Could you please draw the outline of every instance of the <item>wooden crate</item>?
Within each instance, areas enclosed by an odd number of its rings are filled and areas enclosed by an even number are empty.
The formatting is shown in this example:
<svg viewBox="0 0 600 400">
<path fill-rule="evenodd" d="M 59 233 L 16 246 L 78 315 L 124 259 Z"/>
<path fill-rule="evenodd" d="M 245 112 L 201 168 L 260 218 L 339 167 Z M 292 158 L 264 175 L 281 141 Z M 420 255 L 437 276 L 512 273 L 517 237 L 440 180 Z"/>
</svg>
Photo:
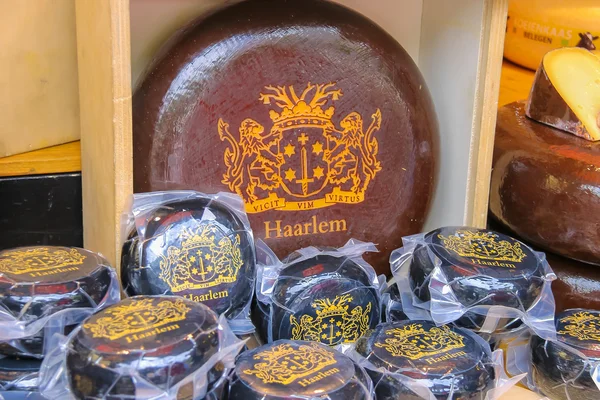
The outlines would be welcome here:
<svg viewBox="0 0 600 400">
<path fill-rule="evenodd" d="M 488 193 L 504 35 L 507 11 L 507 0 L 412 0 L 337 0 L 376 21 L 402 44 L 420 67 L 433 97 L 440 125 L 441 157 L 438 185 L 426 229 L 447 225 L 461 225 L 484 226 L 486 222 Z M 114 262 L 117 258 L 121 241 L 121 216 L 132 190 L 131 96 L 133 86 L 157 49 L 172 33 L 191 19 L 221 4 L 227 0 L 81 0 L 76 2 L 82 150 L 84 233 L 86 247 L 102 252 Z"/>
<path fill-rule="evenodd" d="M 403 45 L 420 67 L 433 97 L 439 121 L 442 153 L 438 186 L 426 229 L 453 224 L 486 226 L 488 193 L 508 0 L 336 0 L 361 12 L 381 25 Z M 121 225 L 122 213 L 132 192 L 132 151 L 131 104 L 132 88 L 158 48 L 174 31 L 198 15 L 227 0 L 77 0 L 76 7 L 82 149 L 84 237 L 86 248 L 102 252 L 114 263 L 118 258 L 122 237 Z M 522 388 L 514 387 L 502 399 L 534 400 L 542 398 Z"/>
</svg>

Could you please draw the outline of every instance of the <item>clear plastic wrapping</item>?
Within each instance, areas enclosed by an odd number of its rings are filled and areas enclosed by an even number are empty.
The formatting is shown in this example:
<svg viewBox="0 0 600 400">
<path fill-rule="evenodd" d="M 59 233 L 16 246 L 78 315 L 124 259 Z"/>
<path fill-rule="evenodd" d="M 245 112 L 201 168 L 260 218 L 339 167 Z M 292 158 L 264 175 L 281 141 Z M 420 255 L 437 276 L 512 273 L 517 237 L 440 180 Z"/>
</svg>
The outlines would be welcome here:
<svg viewBox="0 0 600 400">
<path fill-rule="evenodd" d="M 176 296 L 136 296 L 122 301 L 90 317 L 67 337 L 61 337 L 58 346 L 43 360 L 39 384 L 41 393 L 48 398 L 68 400 L 82 398 L 98 399 L 173 400 L 183 398 L 197 400 L 205 398 L 218 400 L 226 382 L 236 356 L 244 345 L 230 329 L 224 316 L 219 317 L 205 305 Z"/>
<path fill-rule="evenodd" d="M 528 372 L 528 383 L 529 387 L 554 400 L 594 400 L 600 398 L 600 312 L 595 310 L 571 309 L 557 314 L 556 319 L 557 340 L 551 340 L 543 339 L 536 335 L 524 336 L 510 344 L 507 351 L 508 356 L 507 364 L 509 373 Z"/>
<path fill-rule="evenodd" d="M 194 301 L 202 302 L 219 314 L 225 314 L 232 329 L 239 335 L 251 333 L 254 329 L 249 317 L 251 301 L 255 283 L 256 260 L 253 236 L 241 198 L 235 194 L 223 193 L 208 195 L 191 191 L 169 191 L 138 194 L 134 195 L 131 207 L 124 224 L 126 241 L 123 246 L 121 269 L 121 276 L 124 289 L 128 295 L 178 295 Z"/>
<path fill-rule="evenodd" d="M 320 343 L 288 340 L 279 340 L 244 353 L 239 356 L 229 384 L 228 400 L 263 400 L 289 398 L 310 400 L 314 399 L 333 400 L 373 400 L 373 389 L 371 381 L 365 370 L 344 354 Z"/>
<path fill-rule="evenodd" d="M 398 286 L 393 278 L 385 284 L 387 286 L 382 293 L 382 322 L 391 322 L 407 320 L 408 316 L 404 312 Z"/>
<path fill-rule="evenodd" d="M 262 245 L 257 246 L 260 250 L 260 260 L 256 302 L 254 312 L 259 332 L 267 342 L 283 339 L 315 341 L 332 346 L 354 342 L 368 330 L 373 328 L 380 322 L 381 304 L 381 283 L 373 268 L 363 260 L 362 255 L 366 252 L 376 251 L 375 245 L 351 239 L 345 246 L 336 249 L 309 247 L 294 252 L 281 263 L 274 254 Z"/>
<path fill-rule="evenodd" d="M 533 250 L 524 244 L 512 238 L 492 231 L 466 227 L 444 227 L 425 234 L 414 235 L 403 239 L 403 247 L 393 252 L 390 260 L 393 274 L 396 280 L 405 314 L 412 319 L 432 320 L 439 325 L 453 322 L 459 326 L 483 333 L 498 333 L 513 330 L 524 323 L 540 336 L 549 339 L 555 338 L 554 319 L 555 304 L 550 285 L 556 277 L 545 259 L 545 254 Z"/>
<path fill-rule="evenodd" d="M 361 339 L 353 346 L 346 349 L 346 353 L 367 370 L 372 379 L 377 400 L 394 400 L 400 398 L 408 400 L 426 399 L 431 400 L 441 399 L 448 400 L 470 399 L 489 400 L 498 399 L 525 376 L 521 375 L 510 379 L 504 374 L 502 360 L 502 351 L 491 352 L 488 343 L 471 331 L 449 325 L 437 326 L 431 321 L 404 321 L 382 324 Z"/>
<path fill-rule="evenodd" d="M 0 354 L 14 356 L 43 357 L 52 346 L 52 338 L 55 333 L 68 333 L 87 317 L 96 311 L 119 301 L 120 293 L 118 278 L 106 259 L 100 255 L 84 249 L 46 246 L 37 246 L 13 249 L 0 252 Z"/>
</svg>

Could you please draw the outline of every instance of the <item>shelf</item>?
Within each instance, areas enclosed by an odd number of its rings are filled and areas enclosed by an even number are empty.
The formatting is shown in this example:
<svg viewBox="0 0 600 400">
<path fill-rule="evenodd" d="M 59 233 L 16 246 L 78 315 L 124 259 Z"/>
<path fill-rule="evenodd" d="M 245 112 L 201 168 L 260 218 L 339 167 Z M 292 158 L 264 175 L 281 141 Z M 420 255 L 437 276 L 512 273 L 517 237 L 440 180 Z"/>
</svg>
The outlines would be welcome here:
<svg viewBox="0 0 600 400">
<path fill-rule="evenodd" d="M 81 165 L 80 142 L 77 141 L 34 151 L 1 158 L 0 159 L 0 177 L 23 176 L 30 175 L 53 174 L 78 172 L 81 171 Z"/>
</svg>

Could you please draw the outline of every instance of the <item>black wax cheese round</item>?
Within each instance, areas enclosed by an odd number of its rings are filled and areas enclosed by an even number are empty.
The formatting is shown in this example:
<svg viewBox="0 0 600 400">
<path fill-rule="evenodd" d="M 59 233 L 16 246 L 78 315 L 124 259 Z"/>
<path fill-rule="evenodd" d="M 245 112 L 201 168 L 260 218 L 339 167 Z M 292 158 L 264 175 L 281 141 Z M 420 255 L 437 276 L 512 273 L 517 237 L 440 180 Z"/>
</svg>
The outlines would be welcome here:
<svg viewBox="0 0 600 400">
<path fill-rule="evenodd" d="M 28 359 L 8 357 L 0 358 L 0 391 L 38 391 L 38 380 L 41 361 L 36 359 Z"/>
<path fill-rule="evenodd" d="M 431 300 L 429 288 L 431 273 L 438 264 L 450 287 L 461 305 L 465 307 L 498 305 L 525 311 L 529 309 L 539 298 L 544 282 L 544 268 L 530 247 L 508 236 L 488 230 L 465 227 L 445 227 L 430 232 L 426 235 L 423 243 L 416 246 L 410 268 L 410 276 L 411 286 L 417 297 L 424 301 Z M 467 312 L 463 317 L 456 321 L 457 325 L 472 329 L 480 329 L 485 319 L 484 315 Z M 506 319 L 498 324 L 498 331 L 513 329 L 521 324 L 520 319 Z"/>
<path fill-rule="evenodd" d="M 543 340 L 535 334 L 531 339 L 530 344 L 532 355 L 532 377 L 537 388 L 545 395 L 554 400 L 594 400 L 600 398 L 600 390 L 592 377 L 593 368 L 600 363 L 600 312 L 594 310 L 570 309 L 556 315 L 557 342 Z"/>
<path fill-rule="evenodd" d="M 34 246 L 13 249 L 0 252 L 0 308 L 2 312 L 14 318 L 15 322 L 31 323 L 65 309 L 74 308 L 94 308 L 104 300 L 110 288 L 114 276 L 106 259 L 95 253 L 78 248 L 43 246 Z M 0 344 L 0 354 L 35 356 L 42 356 L 44 341 L 43 331 L 39 331 L 33 335 Z M 64 333 L 68 333 L 74 326 L 67 326 Z"/>
<path fill-rule="evenodd" d="M 357 345 L 357 351 L 379 370 L 369 369 L 375 388 L 377 399 L 382 400 L 403 398 L 410 399 L 420 399 L 413 390 L 410 381 L 404 380 L 402 376 L 415 380 L 426 387 L 439 399 L 461 399 L 484 399 L 486 391 L 494 386 L 494 370 L 490 355 L 479 341 L 470 333 L 465 330 L 448 325 L 438 326 L 428 321 L 400 321 L 400 322 L 381 324 L 368 336 L 361 339 Z"/>
<path fill-rule="evenodd" d="M 370 399 L 370 390 L 369 379 L 365 371 L 345 355 L 319 343 L 287 340 L 279 340 L 242 354 L 238 358 L 229 389 L 229 400 L 238 400 L 294 398 L 340 400 L 357 400 Z"/>
<path fill-rule="evenodd" d="M 365 268 L 346 256 L 337 256 L 321 253 L 313 257 L 294 261 L 282 269 L 273 289 L 271 320 L 271 329 L 273 340 L 282 339 L 317 341 L 329 345 L 334 345 L 354 342 L 368 330 L 376 326 L 380 320 L 380 297 L 378 288 L 374 287 Z"/>
<path fill-rule="evenodd" d="M 166 391 L 204 365 L 221 347 L 217 315 L 203 304 L 174 296 L 138 296 L 126 299 L 95 314 L 86 320 L 70 340 L 66 358 L 66 367 L 71 390 L 77 398 L 98 398 L 127 399 L 134 398 L 142 383 Z M 209 391 L 225 372 L 222 364 L 218 363 L 207 374 L 206 379 Z"/>
<path fill-rule="evenodd" d="M 180 200 L 157 206 L 148 218 L 142 234 L 132 233 L 123 246 L 121 273 L 124 288 L 129 295 L 176 295 L 205 304 L 219 314 L 224 313 L 229 317 L 236 317 L 248 302 L 254 289 L 255 257 L 252 233 L 230 207 L 222 202 L 204 196 L 191 199 Z"/>
</svg>

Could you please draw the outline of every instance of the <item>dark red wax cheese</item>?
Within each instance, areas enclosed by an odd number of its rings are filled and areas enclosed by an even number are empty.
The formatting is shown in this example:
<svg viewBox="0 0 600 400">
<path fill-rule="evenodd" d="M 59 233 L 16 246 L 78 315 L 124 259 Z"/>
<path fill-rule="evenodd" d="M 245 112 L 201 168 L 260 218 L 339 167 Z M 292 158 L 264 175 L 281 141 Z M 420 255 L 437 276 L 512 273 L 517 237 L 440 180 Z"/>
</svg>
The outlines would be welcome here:
<svg viewBox="0 0 600 400">
<path fill-rule="evenodd" d="M 420 231 L 426 217 L 434 187 L 438 129 L 433 105 L 425 83 L 417 67 L 405 50 L 385 31 L 360 14 L 332 2 L 319 0 L 295 1 L 249 0 L 201 18 L 185 29 L 149 70 L 133 99 L 134 169 L 134 188 L 136 192 L 182 188 L 206 192 L 231 191 L 243 196 L 256 238 L 263 239 L 281 258 L 296 249 L 314 245 L 342 246 L 351 237 L 376 243 L 381 253 L 367 257 L 379 272 L 389 272 L 388 258 L 391 251 L 401 245 L 401 237 Z"/>
<path fill-rule="evenodd" d="M 489 206 L 490 212 L 498 221 L 525 241 L 548 251 L 589 263 L 600 264 L 600 143 L 586 140 L 531 120 L 525 116 L 524 103 L 518 102 L 507 105 L 499 110 L 497 123 Z"/>
<path fill-rule="evenodd" d="M 546 253 L 547 259 L 550 265 L 557 276 L 557 280 L 552 283 L 552 287 L 556 303 L 556 311 L 558 312 L 574 308 L 582 308 L 596 310 L 600 310 L 600 272 L 594 266 L 548 253 Z"/>
</svg>

